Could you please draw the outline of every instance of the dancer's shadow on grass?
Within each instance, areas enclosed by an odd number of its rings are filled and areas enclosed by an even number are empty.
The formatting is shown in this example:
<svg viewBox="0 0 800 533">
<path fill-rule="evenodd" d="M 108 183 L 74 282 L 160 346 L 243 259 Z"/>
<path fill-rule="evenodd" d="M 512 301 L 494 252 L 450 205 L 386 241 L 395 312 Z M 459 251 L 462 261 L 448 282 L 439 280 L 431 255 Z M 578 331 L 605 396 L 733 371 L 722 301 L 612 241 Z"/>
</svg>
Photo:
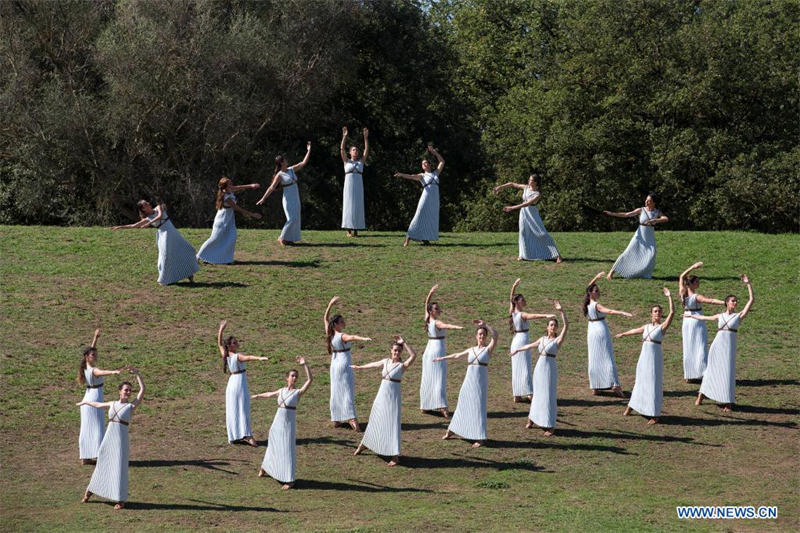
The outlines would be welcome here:
<svg viewBox="0 0 800 533">
<path fill-rule="evenodd" d="M 373 248 L 386 247 L 386 244 L 380 244 L 357 242 L 348 242 L 344 243 L 334 242 L 327 242 L 311 243 L 301 242 L 290 245 L 290 247 L 303 248 Z"/>
<path fill-rule="evenodd" d="M 458 458 L 444 457 L 424 457 L 402 456 L 398 466 L 402 467 L 420 469 L 453 468 L 488 468 L 498 470 L 522 470 L 536 472 L 547 472 L 543 466 L 534 463 L 528 460 L 512 462 L 498 461 L 481 457 L 471 457 L 461 456 Z M 489 447 L 504 447 L 494 445 L 499 441 L 487 441 L 484 446 Z"/>
<path fill-rule="evenodd" d="M 235 511 L 283 512 L 282 510 L 270 507 L 236 505 L 220 504 L 199 500 L 189 499 L 190 502 L 196 502 L 196 504 L 172 503 L 140 502 L 133 502 L 129 501 L 125 503 L 125 509 L 138 510 L 176 510 L 199 511 L 222 511 L 226 512 Z"/>
<path fill-rule="evenodd" d="M 219 467 L 222 466 L 229 466 L 231 462 L 220 460 L 209 460 L 200 459 L 196 460 L 135 460 L 129 461 L 129 467 L 143 468 L 152 467 L 158 468 L 178 466 L 189 466 L 198 467 L 211 470 L 218 471 L 234 475 L 239 473 Z"/>
<path fill-rule="evenodd" d="M 501 419 L 508 418 L 518 418 L 527 417 L 529 413 L 529 406 L 523 410 L 515 411 L 505 411 L 487 412 L 487 418 L 497 418 Z M 530 402 L 526 402 L 522 405 L 528 406 Z"/>
<path fill-rule="evenodd" d="M 609 398 L 603 399 L 558 399 L 557 403 L 559 407 L 580 406 L 585 407 L 615 405 L 624 406 L 628 399 L 614 396 L 613 399 Z"/>
<path fill-rule="evenodd" d="M 357 480 L 348 479 L 356 483 L 346 483 L 342 481 L 329 481 L 306 479 L 298 479 L 295 484 L 294 489 L 305 490 L 338 490 L 375 493 L 384 492 L 394 492 L 401 493 L 405 492 L 412 493 L 433 493 L 434 491 L 428 489 L 424 489 L 407 487 L 393 487 Z M 400 464 L 401 466 L 405 461 L 405 457 L 403 457 Z"/>
<path fill-rule="evenodd" d="M 733 408 L 733 412 L 747 413 L 768 414 L 795 415 L 794 416 L 800 415 L 800 409 L 794 408 L 776 408 L 739 404 L 735 404 Z"/>
<path fill-rule="evenodd" d="M 321 265 L 321 261 L 317 259 L 304 261 L 289 261 L 267 260 L 252 260 L 240 261 L 238 260 L 233 263 L 233 266 L 245 266 L 249 265 L 268 266 L 282 266 L 296 268 L 317 268 Z"/>
<path fill-rule="evenodd" d="M 573 429 L 559 429 L 555 432 L 557 436 L 571 438 L 605 438 L 617 440 L 622 439 L 673 443 L 674 442 L 693 445 L 718 447 L 721 445 L 710 444 L 696 441 L 691 437 L 682 437 L 666 435 L 656 435 L 626 431 L 618 431 L 614 432 L 606 431 L 584 431 Z M 648 417 L 638 417 L 641 418 L 650 418 Z"/>
<path fill-rule="evenodd" d="M 670 390 L 668 391 L 664 391 L 663 394 L 664 397 L 697 397 L 697 390 Z"/>
<path fill-rule="evenodd" d="M 361 433 L 355 434 L 357 433 L 351 431 L 354 436 L 354 440 L 350 440 L 338 439 L 326 436 L 313 438 L 299 438 L 295 441 L 298 446 L 311 444 L 312 445 L 327 444 L 341 446 L 350 448 L 356 445 L 356 439 L 360 439 Z M 268 441 L 264 441 L 265 446 Z"/>
<path fill-rule="evenodd" d="M 221 288 L 230 287 L 245 288 L 249 286 L 249 285 L 245 283 L 228 281 L 212 282 L 196 282 L 180 281 L 172 285 L 176 287 L 192 289 L 195 288 Z"/>
<path fill-rule="evenodd" d="M 763 379 L 759 380 L 736 380 L 736 385 L 740 387 L 748 387 L 771 386 L 794 385 L 800 385 L 800 381 L 795 379 Z"/>
<path fill-rule="evenodd" d="M 402 429 L 408 431 L 430 429 L 444 429 L 451 420 L 440 417 L 439 421 L 435 422 L 421 423 L 402 423 Z"/>
<path fill-rule="evenodd" d="M 709 427 L 730 425 L 737 426 L 765 426 L 791 428 L 797 428 L 796 422 L 772 422 L 764 420 L 737 418 L 728 414 L 720 418 L 706 418 L 681 416 L 663 415 L 659 418 L 659 424 L 674 426 L 709 426 Z M 734 415 L 739 406 L 734 406 Z"/>
<path fill-rule="evenodd" d="M 567 257 L 562 257 L 562 262 L 569 263 L 607 263 L 613 263 L 617 257 L 611 258 L 583 257 L 565 256 Z"/>
<path fill-rule="evenodd" d="M 617 446 L 588 444 L 560 443 L 555 441 L 556 437 L 548 437 L 547 440 L 533 441 L 505 441 L 491 440 L 487 441 L 486 446 L 491 448 L 530 449 L 558 449 L 580 451 L 596 451 L 607 452 L 622 455 L 639 455 L 634 453 L 628 452 L 625 448 Z M 561 431 L 557 430 L 555 435 L 559 435 Z"/>
</svg>

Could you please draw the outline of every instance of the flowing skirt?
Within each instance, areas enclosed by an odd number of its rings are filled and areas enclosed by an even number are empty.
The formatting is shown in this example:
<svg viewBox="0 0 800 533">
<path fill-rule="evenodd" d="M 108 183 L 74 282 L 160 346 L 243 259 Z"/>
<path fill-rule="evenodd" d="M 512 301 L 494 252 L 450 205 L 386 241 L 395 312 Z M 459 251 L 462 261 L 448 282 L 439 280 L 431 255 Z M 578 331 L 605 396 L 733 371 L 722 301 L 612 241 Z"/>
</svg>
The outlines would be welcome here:
<svg viewBox="0 0 800 533">
<path fill-rule="evenodd" d="M 80 408 L 81 422 L 79 441 L 79 459 L 95 459 L 98 455 L 98 451 L 103 440 L 105 429 L 105 414 L 103 410 L 92 407 L 88 405 L 82 405 Z M 83 397 L 83 401 L 103 402 L 103 387 L 87 389 Z"/>
<path fill-rule="evenodd" d="M 360 230 L 365 229 L 365 208 L 364 199 L 363 178 L 361 174 L 349 173 L 345 175 L 343 197 L 342 217 L 341 228 L 351 230 Z"/>
<path fill-rule="evenodd" d="M 656 257 L 656 250 L 655 233 L 652 226 L 644 226 L 640 225 L 626 248 L 616 261 L 612 268 L 615 273 L 624 278 L 650 278 L 655 265 Z"/>
<path fill-rule="evenodd" d="M 332 355 L 330 367 L 330 404 L 331 420 L 335 422 L 342 422 L 357 418 L 355 406 L 355 378 L 353 370 L 350 366 L 351 362 L 350 351 L 343 353 L 336 353 Z"/>
<path fill-rule="evenodd" d="M 709 350 L 708 359 L 708 365 L 701 384 L 700 393 L 710 399 L 723 404 L 735 403 L 735 374 L 737 338 L 735 333 L 724 330 L 717 332 Z"/>
<path fill-rule="evenodd" d="M 660 415 L 663 402 L 663 353 L 661 345 L 648 342 L 643 342 L 641 351 L 636 370 L 636 378 L 628 406 L 644 416 L 656 417 Z"/>
<path fill-rule="evenodd" d="M 188 243 L 170 221 L 168 220 L 157 229 L 157 244 L 159 253 L 158 260 L 158 269 L 159 275 L 158 282 L 164 285 L 168 285 L 189 277 L 199 270 L 194 248 Z"/>
<path fill-rule="evenodd" d="M 234 210 L 231 208 L 222 208 L 217 211 L 214 221 L 211 235 L 207 241 L 202 245 L 197 255 L 197 259 L 214 264 L 229 264 L 234 262 L 234 252 L 237 235 Z"/>
<path fill-rule="evenodd" d="M 439 189 L 438 185 L 431 185 L 424 188 L 418 203 L 417 209 L 408 229 L 407 236 L 412 239 L 419 241 L 437 241 L 439 228 Z"/>
<path fill-rule="evenodd" d="M 271 477 L 283 483 L 293 483 L 295 479 L 296 457 L 296 410 L 292 409 L 278 408 L 270 428 L 268 444 L 261 467 Z"/>
<path fill-rule="evenodd" d="M 488 367 L 476 365 L 468 365 L 468 369 L 459 393 L 458 402 L 450 424 L 448 430 L 465 439 L 478 441 L 487 439 Z"/>
<path fill-rule="evenodd" d="M 558 257 L 559 253 L 553 240 L 546 230 L 542 221 L 537 206 L 528 206 L 520 210 L 519 219 L 519 257 L 525 260 L 552 259 Z"/>
<path fill-rule="evenodd" d="M 287 219 L 283 227 L 280 237 L 282 240 L 290 242 L 297 242 L 301 240 L 301 206 L 298 185 L 297 184 L 283 188 L 283 192 L 282 203 L 286 218 Z"/>
<path fill-rule="evenodd" d="M 557 382 L 558 374 L 556 360 L 554 357 L 549 357 L 540 355 L 534 370 L 534 387 L 537 392 L 531 403 L 529 414 L 529 419 L 538 426 L 544 428 L 554 428 L 556 424 L 557 412 Z"/>
<path fill-rule="evenodd" d="M 612 344 L 611 335 L 605 320 L 589 322 L 587 334 L 588 354 L 588 370 L 591 389 L 607 389 L 620 385 L 618 375 Z"/>
<path fill-rule="evenodd" d="M 371 409 L 369 420 L 361 443 L 378 455 L 387 456 L 393 456 L 400 455 L 401 447 L 401 432 L 402 394 L 401 383 L 392 382 L 382 378 L 380 387 Z"/>
<path fill-rule="evenodd" d="M 531 351 L 526 350 L 511 357 L 512 377 L 512 384 L 513 396 L 525 396 L 532 395 L 534 390 L 533 381 Z M 529 343 L 527 331 L 519 333 L 515 333 L 510 346 L 512 351 L 519 347 Z"/>
<path fill-rule="evenodd" d="M 250 420 L 250 397 L 248 384 L 245 373 L 230 375 L 226 390 L 226 422 L 228 437 L 228 441 L 231 443 L 252 435 Z"/>
<path fill-rule="evenodd" d="M 125 502 L 128 496 L 129 464 L 129 433 L 128 426 L 114 422 L 109 422 L 105 435 L 98 451 L 97 462 L 87 490 L 98 496 L 117 502 Z"/>
<path fill-rule="evenodd" d="M 439 410 L 448 406 L 446 398 L 447 388 L 447 361 L 433 361 L 434 358 L 441 357 L 446 355 L 445 344 L 445 339 L 429 339 L 422 360 L 422 374 L 420 386 L 420 409 L 425 410 Z"/>
<path fill-rule="evenodd" d="M 705 372 L 707 364 L 707 327 L 704 321 L 688 318 L 683 318 L 682 331 L 684 379 L 698 379 L 702 378 Z"/>
</svg>

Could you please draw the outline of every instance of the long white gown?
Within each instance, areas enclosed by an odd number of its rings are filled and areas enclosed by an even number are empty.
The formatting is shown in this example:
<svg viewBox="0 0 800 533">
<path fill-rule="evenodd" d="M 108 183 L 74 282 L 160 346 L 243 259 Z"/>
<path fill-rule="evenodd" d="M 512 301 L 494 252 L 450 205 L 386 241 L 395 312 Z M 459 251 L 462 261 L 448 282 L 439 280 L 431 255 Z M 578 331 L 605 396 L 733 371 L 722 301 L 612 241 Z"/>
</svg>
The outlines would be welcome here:
<svg viewBox="0 0 800 533">
<path fill-rule="evenodd" d="M 283 483 L 291 483 L 295 482 L 296 458 L 296 411 L 300 396 L 299 389 L 289 389 L 285 387 L 279 390 L 277 398 L 278 408 L 270 428 L 267 449 L 261 467 L 271 477 Z"/>
<path fill-rule="evenodd" d="M 532 401 L 529 412 L 529 419 L 538 426 L 544 428 L 554 428 L 557 420 L 557 384 L 558 374 L 556 360 L 556 355 L 558 351 L 558 344 L 556 339 L 550 339 L 545 336 L 540 339 L 538 348 L 539 356 L 534 371 L 534 387 L 537 392 Z"/>
<path fill-rule="evenodd" d="M 515 397 L 532 395 L 534 392 L 531 350 L 525 350 L 516 354 L 511 357 L 512 376 L 512 392 Z M 511 351 L 529 343 L 529 330 L 530 326 L 529 321 L 524 320 L 522 312 L 516 311 L 511 314 L 515 332 L 510 347 Z"/>
<path fill-rule="evenodd" d="M 330 404 L 331 420 L 335 422 L 342 422 L 357 418 L 355 406 L 355 378 L 351 363 L 350 343 L 345 343 L 342 339 L 342 333 L 336 332 L 331 340 L 332 350 L 330 368 Z"/>
<path fill-rule="evenodd" d="M 588 322 L 587 333 L 588 355 L 588 372 L 591 389 L 607 389 L 620 385 L 613 349 L 610 331 L 605 319 L 605 314 L 597 310 L 597 301 L 590 301 L 587 314 Z"/>
<path fill-rule="evenodd" d="M 440 196 L 439 189 L 439 176 L 438 171 L 434 170 L 435 171 L 423 173 L 420 183 L 423 190 L 414 216 L 408 228 L 407 236 L 411 239 L 419 241 L 438 241 Z"/>
<path fill-rule="evenodd" d="M 381 385 L 372 406 L 368 423 L 361 444 L 379 455 L 393 457 L 401 454 L 401 449 L 402 388 L 401 383 L 404 372 L 403 362 L 394 363 L 388 358 L 383 360 Z"/>
<path fill-rule="evenodd" d="M 622 278 L 650 278 L 656 262 L 656 250 L 655 231 L 653 226 L 643 224 L 644 222 L 660 217 L 660 212 L 657 208 L 650 212 L 646 207 L 642 207 L 639 217 L 639 225 L 631 240 L 626 248 L 613 265 L 612 270 Z"/>
<path fill-rule="evenodd" d="M 297 242 L 301 240 L 301 206 L 298 187 L 297 183 L 298 179 L 294 171 L 293 167 L 289 167 L 286 172 L 282 171 L 278 173 L 282 187 L 282 203 L 286 218 L 280 237 L 282 240 L 290 242 Z"/>
<path fill-rule="evenodd" d="M 448 406 L 446 396 L 447 390 L 447 361 L 433 361 L 434 358 L 446 356 L 445 330 L 438 329 L 435 324 L 436 320 L 431 317 L 426 327 L 428 335 L 428 341 L 422 359 L 422 373 L 420 385 L 420 410 L 439 410 Z"/>
<path fill-rule="evenodd" d="M 663 338 L 663 331 L 660 324 L 647 324 L 642 334 L 643 342 L 636 370 L 636 378 L 628 406 L 644 416 L 656 417 L 660 415 L 663 402 L 663 352 L 661 343 Z"/>
<path fill-rule="evenodd" d="M 197 259 L 214 264 L 229 264 L 234 262 L 234 253 L 237 236 L 237 231 L 235 221 L 235 213 L 233 207 L 225 207 L 224 205 L 216 212 L 211 235 L 203 244 L 197 254 Z M 223 202 L 227 201 L 236 202 L 234 193 L 228 192 L 223 197 Z"/>
<path fill-rule="evenodd" d="M 365 229 L 365 209 L 363 179 L 364 163 L 361 159 L 355 161 L 348 159 L 344 166 L 345 177 L 343 191 L 343 198 L 342 217 L 341 228 L 351 230 L 360 230 Z"/>
<path fill-rule="evenodd" d="M 469 350 L 468 356 L 468 368 L 462 385 L 459 394 L 457 406 L 448 429 L 457 435 L 469 440 L 479 441 L 487 439 L 488 378 L 488 366 L 490 354 L 486 347 L 480 348 L 474 347 Z"/>
<path fill-rule="evenodd" d="M 520 209 L 519 218 L 519 257 L 525 260 L 555 259 L 559 253 L 554 241 L 545 228 L 538 209 L 538 205 L 531 205 Z M 526 185 L 522 193 L 523 201 L 529 201 L 540 196 L 540 191 L 534 191 L 531 187 Z"/>
<path fill-rule="evenodd" d="M 228 441 L 232 443 L 252 435 L 250 419 L 250 396 L 246 372 L 246 367 L 244 362 L 239 361 L 238 354 L 230 353 L 226 361 L 230 373 L 226 389 L 226 421 Z"/>
<path fill-rule="evenodd" d="M 156 213 L 147 218 L 152 220 L 150 225 L 157 228 L 156 240 L 159 253 L 157 265 L 159 274 L 158 280 L 159 284 L 168 285 L 194 275 L 199 269 L 194 248 L 183 237 L 169 219 L 166 210 L 162 207 L 162 217 L 155 221 Z"/>
<path fill-rule="evenodd" d="M 80 408 L 81 423 L 79 439 L 79 459 L 95 459 L 98 455 L 98 451 L 103 439 L 105 430 L 104 421 L 104 414 L 102 410 L 84 404 Z M 93 367 L 87 367 L 84 371 L 86 382 L 86 390 L 82 401 L 103 402 L 103 388 L 104 378 L 96 377 L 92 374 Z"/>
<path fill-rule="evenodd" d="M 707 327 L 704 321 L 690 318 L 686 315 L 702 315 L 702 304 L 697 301 L 697 295 L 688 295 L 684 302 L 685 311 L 682 326 L 683 363 L 684 373 L 684 379 L 699 379 L 703 377 L 707 364 Z"/>
<path fill-rule="evenodd" d="M 729 314 L 723 311 L 718 318 L 718 330 L 709 350 L 708 359 L 708 365 L 701 384 L 700 393 L 710 399 L 723 404 L 735 404 L 735 376 L 737 341 L 737 335 L 740 319 L 740 313 Z"/>
<path fill-rule="evenodd" d="M 132 404 L 115 401 L 109 409 L 108 418 L 109 422 L 101 445 L 98 451 L 97 462 L 87 490 L 96 495 L 117 502 L 126 502 L 128 495 L 129 473 L 129 425 L 132 414 Z"/>
</svg>

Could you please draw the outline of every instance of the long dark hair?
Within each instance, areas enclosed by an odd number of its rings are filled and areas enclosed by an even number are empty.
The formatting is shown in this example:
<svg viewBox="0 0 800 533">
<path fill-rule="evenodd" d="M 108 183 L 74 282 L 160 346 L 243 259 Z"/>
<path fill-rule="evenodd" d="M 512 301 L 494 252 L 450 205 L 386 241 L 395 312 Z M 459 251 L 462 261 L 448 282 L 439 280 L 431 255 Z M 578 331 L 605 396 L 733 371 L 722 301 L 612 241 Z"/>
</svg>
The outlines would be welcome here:
<svg viewBox="0 0 800 533">
<path fill-rule="evenodd" d="M 87 356 L 92 353 L 97 353 L 97 348 L 90 346 L 88 346 L 83 349 L 82 354 L 81 363 L 80 361 L 77 377 L 77 381 L 79 385 L 85 385 L 87 382 L 85 376 L 85 370 L 87 367 Z"/>
<path fill-rule="evenodd" d="M 511 300 L 512 306 L 516 310 L 516 303 L 523 298 L 523 294 L 515 294 Z M 516 332 L 515 331 L 515 327 L 513 319 L 513 309 L 512 312 L 509 316 L 509 328 L 512 333 Z"/>
<path fill-rule="evenodd" d="M 275 164 L 275 169 L 274 174 L 276 174 L 280 171 L 282 170 L 282 163 L 283 163 L 285 159 L 283 155 L 277 155 L 274 160 Z"/>
<path fill-rule="evenodd" d="M 334 328 L 335 324 L 339 322 L 343 318 L 341 314 L 338 314 L 329 319 L 328 325 L 328 332 L 326 338 L 326 343 L 328 354 L 332 354 L 332 339 L 336 332 Z"/>
<path fill-rule="evenodd" d="M 218 181 L 218 188 L 217 192 L 215 205 L 217 210 L 222 209 L 224 196 L 226 192 L 231 185 L 231 180 L 224 176 Z"/>
<path fill-rule="evenodd" d="M 647 196 L 649 196 L 653 202 L 654 206 L 654 208 L 657 208 L 658 204 L 658 198 L 656 194 L 654 192 L 650 191 L 651 192 L 648 192 Z"/>
<path fill-rule="evenodd" d="M 595 283 L 593 283 L 587 287 L 585 292 L 585 296 L 583 304 L 583 312 L 584 316 L 588 316 L 588 307 L 591 301 L 590 293 L 591 293 L 599 286 Z"/>
<path fill-rule="evenodd" d="M 129 381 L 124 381 L 118 385 L 118 391 L 121 391 L 122 388 L 127 385 L 133 389 L 133 386 L 131 382 Z"/>
<path fill-rule="evenodd" d="M 227 360 L 229 356 L 229 346 L 231 342 L 236 337 L 232 335 L 226 338 L 223 342 L 223 346 L 224 354 L 222 358 L 222 362 L 223 374 L 228 374 L 228 369 Z"/>
<path fill-rule="evenodd" d="M 690 275 L 685 278 L 684 286 L 686 290 L 686 294 L 682 296 L 682 302 L 685 307 L 686 301 L 689 295 L 689 287 L 699 280 L 699 277 L 696 275 Z"/>
<path fill-rule="evenodd" d="M 438 302 L 433 301 L 435 302 L 430 302 L 426 307 L 427 312 L 427 316 L 425 321 L 426 327 L 426 331 L 431 317 L 431 311 L 433 307 L 438 305 Z"/>
</svg>

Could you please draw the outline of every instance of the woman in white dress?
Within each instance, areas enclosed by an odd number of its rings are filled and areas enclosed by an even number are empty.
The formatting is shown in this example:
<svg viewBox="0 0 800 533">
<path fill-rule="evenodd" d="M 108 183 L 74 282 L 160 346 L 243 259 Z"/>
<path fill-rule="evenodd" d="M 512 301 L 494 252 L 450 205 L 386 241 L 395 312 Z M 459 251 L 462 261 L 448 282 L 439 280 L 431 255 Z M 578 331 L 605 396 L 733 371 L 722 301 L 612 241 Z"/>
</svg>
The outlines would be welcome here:
<svg viewBox="0 0 800 533">
<path fill-rule="evenodd" d="M 705 372 L 707 364 L 707 328 L 705 322 L 692 319 L 690 315 L 702 315 L 702 304 L 724 305 L 724 301 L 706 297 L 698 293 L 700 282 L 699 276 L 688 274 L 692 271 L 703 266 L 703 262 L 697 262 L 684 271 L 679 278 L 679 293 L 684 309 L 682 328 L 683 362 L 685 382 L 699 382 Z"/>
<path fill-rule="evenodd" d="M 534 387 L 537 392 L 531 404 L 527 422 L 525 427 L 530 428 L 536 425 L 543 429 L 545 436 L 553 436 L 557 418 L 557 386 L 558 374 L 556 362 L 556 356 L 559 348 L 563 342 L 568 328 L 567 320 L 559 301 L 554 299 L 554 307 L 560 314 L 563 326 L 561 332 L 557 334 L 558 322 L 557 318 L 552 318 L 548 321 L 546 335 L 531 343 L 512 350 L 512 356 L 520 351 L 538 348 L 539 356 L 534 371 Z"/>
<path fill-rule="evenodd" d="M 400 335 L 393 335 L 395 340 L 391 349 L 391 357 L 363 365 L 352 365 L 354 370 L 381 368 L 381 385 L 373 403 L 366 429 L 361 442 L 353 454 L 358 456 L 364 448 L 368 448 L 380 456 L 391 457 L 388 466 L 394 466 L 399 463 L 401 450 L 402 389 L 401 384 L 403 374 L 416 358 L 416 353 Z M 409 356 L 404 362 L 402 356 L 403 348 Z"/>
<path fill-rule="evenodd" d="M 522 203 L 503 207 L 503 211 L 508 213 L 519 209 L 519 249 L 518 260 L 526 260 L 555 259 L 556 263 L 562 263 L 562 258 L 552 238 L 545 228 L 537 207 L 541 199 L 541 195 L 538 182 L 540 178 L 537 174 L 531 174 L 526 185 L 510 182 L 492 188 L 495 195 L 504 188 L 511 187 L 522 190 Z"/>
<path fill-rule="evenodd" d="M 730 295 L 725 298 L 726 311 L 712 316 L 692 315 L 691 319 L 718 322 L 718 330 L 709 350 L 708 357 L 708 365 L 704 375 L 695 405 L 701 405 L 704 398 L 708 398 L 723 405 L 723 411 L 730 412 L 735 400 L 735 369 L 737 346 L 737 334 L 739 325 L 749 312 L 754 301 L 753 290 L 749 279 L 746 275 L 742 275 L 741 280 L 747 286 L 749 298 L 741 312 L 736 314 L 735 310 L 738 300 L 736 296 Z"/>
<path fill-rule="evenodd" d="M 665 287 L 663 291 L 669 302 L 669 313 L 662 323 L 663 309 L 660 305 L 654 305 L 651 309 L 651 319 L 649 324 L 617 334 L 616 338 L 632 335 L 641 334 L 643 339 L 642 346 L 636 370 L 636 378 L 629 402 L 622 416 L 627 416 L 634 410 L 641 414 L 650 418 L 648 425 L 657 424 L 663 403 L 663 350 L 661 345 L 663 337 L 671 323 L 674 313 L 674 304 L 669 290 Z"/>
<path fill-rule="evenodd" d="M 668 217 L 656 208 L 656 199 L 654 193 L 649 193 L 645 200 L 645 206 L 629 212 L 620 212 L 602 211 L 607 215 L 619 218 L 639 217 L 639 226 L 627 247 L 618 258 L 608 273 L 607 278 L 611 280 L 615 272 L 624 278 L 650 278 L 655 265 L 656 257 L 656 243 L 653 225 L 668 222 Z"/>
<path fill-rule="evenodd" d="M 355 408 L 355 379 L 352 367 L 351 348 L 350 341 L 372 341 L 369 337 L 347 334 L 343 331 L 346 325 L 344 318 L 338 314 L 331 317 L 330 312 L 334 304 L 340 299 L 335 295 L 330 301 L 323 316 L 327 349 L 331 356 L 330 371 L 330 407 L 331 417 L 334 427 L 340 427 L 348 424 L 356 431 L 360 431 Z"/>
<path fill-rule="evenodd" d="M 232 336 L 223 339 L 224 332 L 227 325 L 227 320 L 223 320 L 218 328 L 217 342 L 222 358 L 223 373 L 230 373 L 226 389 L 226 424 L 229 443 L 233 443 L 243 441 L 254 447 L 258 446 L 252 434 L 250 419 L 250 397 L 245 362 L 252 361 L 267 361 L 269 357 L 253 356 L 238 353 L 240 342 L 236 337 Z"/>
<path fill-rule="evenodd" d="M 282 203 L 286 218 L 286 222 L 277 241 L 281 245 L 293 244 L 301 240 L 301 204 L 297 182 L 299 177 L 295 174 L 305 167 L 310 157 L 311 145 L 310 141 L 306 144 L 307 150 L 302 162 L 289 166 L 285 156 L 279 154 L 275 159 L 275 169 L 272 182 L 256 205 L 262 205 L 270 195 L 279 185 L 283 188 Z"/>
<path fill-rule="evenodd" d="M 511 343 L 512 391 L 514 403 L 519 403 L 523 397 L 527 397 L 529 401 L 533 399 L 534 389 L 531 354 L 530 350 L 514 351 L 518 347 L 528 344 L 529 338 L 530 320 L 556 317 L 552 314 L 525 313 L 526 301 L 523 295 L 514 293 L 522 280 L 518 277 L 512 285 L 509 303 L 509 326 L 513 337 Z"/>
<path fill-rule="evenodd" d="M 213 224 L 211 236 L 203 244 L 197 254 L 197 259 L 212 264 L 230 264 L 234 262 L 234 253 L 237 236 L 237 231 L 235 221 L 235 212 L 249 218 L 260 219 L 262 215 L 243 209 L 237 205 L 235 193 L 250 189 L 257 189 L 261 186 L 256 183 L 246 185 L 236 186 L 228 177 L 222 177 L 219 181 L 215 204 L 217 210 Z"/>
<path fill-rule="evenodd" d="M 109 408 L 109 423 L 98 452 L 97 463 L 88 486 L 81 501 L 85 504 L 93 494 L 117 502 L 113 509 L 122 509 L 128 497 L 129 465 L 129 426 L 133 410 L 141 403 L 146 389 L 139 373 L 136 369 L 129 369 L 130 373 L 135 375 L 139 388 L 136 399 L 129 401 L 132 393 L 132 384 L 126 381 L 119 385 L 119 401 L 104 402 L 82 401 L 75 405 L 81 406 L 87 405 L 97 409 Z"/>
<path fill-rule="evenodd" d="M 96 348 L 100 330 L 96 328 L 91 345 L 84 349 L 77 377 L 78 384 L 87 387 L 82 402 L 103 402 L 104 376 L 121 374 L 121 370 L 104 370 L 97 367 L 98 352 Z M 84 403 L 80 410 L 81 422 L 79 440 L 79 456 L 83 465 L 95 464 L 99 448 L 104 436 L 105 424 L 102 411 L 91 407 Z"/>
<path fill-rule="evenodd" d="M 345 150 L 348 133 L 346 125 L 342 130 L 342 138 L 340 148 L 340 154 L 344 167 L 345 177 L 343 191 L 342 218 L 341 227 L 346 230 L 347 237 L 358 237 L 358 231 L 366 228 L 365 221 L 365 210 L 363 180 L 363 174 L 369 152 L 368 135 L 368 128 L 363 128 L 364 145 L 363 156 L 359 157 L 359 149 L 354 145 L 350 147 L 348 156 Z"/>
<path fill-rule="evenodd" d="M 437 358 L 446 355 L 445 330 L 460 330 L 464 327 L 445 323 L 441 319 L 442 309 L 438 302 L 431 302 L 432 297 L 440 285 L 436 284 L 430 290 L 425 301 L 425 321 L 428 340 L 423 356 L 422 365 L 422 373 L 420 385 L 420 411 L 425 412 L 439 411 L 445 419 L 449 418 L 447 398 L 447 361 L 433 361 Z"/>
<path fill-rule="evenodd" d="M 473 320 L 477 327 L 476 336 L 477 346 L 435 360 L 456 359 L 466 355 L 468 368 L 459 393 L 458 403 L 446 433 L 442 438 L 446 440 L 456 435 L 468 440 L 474 441 L 472 447 L 477 449 L 487 438 L 488 378 L 488 364 L 493 350 L 497 343 L 498 335 L 495 329 L 482 320 Z"/>
<path fill-rule="evenodd" d="M 588 349 L 588 370 L 590 386 L 593 395 L 598 395 L 600 390 L 611 389 L 614 394 L 620 397 L 625 397 L 619 381 L 610 331 L 605 319 L 606 315 L 618 315 L 630 318 L 632 313 L 611 309 L 599 304 L 598 300 L 600 293 L 596 283 L 605 273 L 600 271 L 591 281 L 587 287 L 583 307 L 583 312 L 588 321 L 587 339 Z"/>
<path fill-rule="evenodd" d="M 438 241 L 440 196 L 439 187 L 439 177 L 445 165 L 445 161 L 432 144 L 428 144 L 427 151 L 436 157 L 438 163 L 435 170 L 428 159 L 423 159 L 421 164 L 422 172 L 415 174 L 408 174 L 397 172 L 393 176 L 419 182 L 423 190 L 414 216 L 410 224 L 403 246 L 408 246 L 410 240 L 420 241 L 427 245 L 430 241 Z"/>
<path fill-rule="evenodd" d="M 282 488 L 286 490 L 292 488 L 295 481 L 296 459 L 296 411 L 300 396 L 304 394 L 313 380 L 310 369 L 303 357 L 297 355 L 296 360 L 304 369 L 307 379 L 301 388 L 296 388 L 298 372 L 293 369 L 286 373 L 286 380 L 287 386 L 275 391 L 252 395 L 250 399 L 277 397 L 278 408 L 270 428 L 267 449 L 258 473 L 259 477 L 269 476 L 284 484 Z"/>
<path fill-rule="evenodd" d="M 158 282 L 166 286 L 187 278 L 193 283 L 194 273 L 199 270 L 194 248 L 183 237 L 171 222 L 163 204 L 159 204 L 154 208 L 145 200 L 141 200 L 136 204 L 141 218 L 138 222 L 127 225 L 113 226 L 112 230 L 146 228 L 150 226 L 157 228 L 157 246 L 159 251 L 157 265 L 159 274 Z"/>
</svg>

